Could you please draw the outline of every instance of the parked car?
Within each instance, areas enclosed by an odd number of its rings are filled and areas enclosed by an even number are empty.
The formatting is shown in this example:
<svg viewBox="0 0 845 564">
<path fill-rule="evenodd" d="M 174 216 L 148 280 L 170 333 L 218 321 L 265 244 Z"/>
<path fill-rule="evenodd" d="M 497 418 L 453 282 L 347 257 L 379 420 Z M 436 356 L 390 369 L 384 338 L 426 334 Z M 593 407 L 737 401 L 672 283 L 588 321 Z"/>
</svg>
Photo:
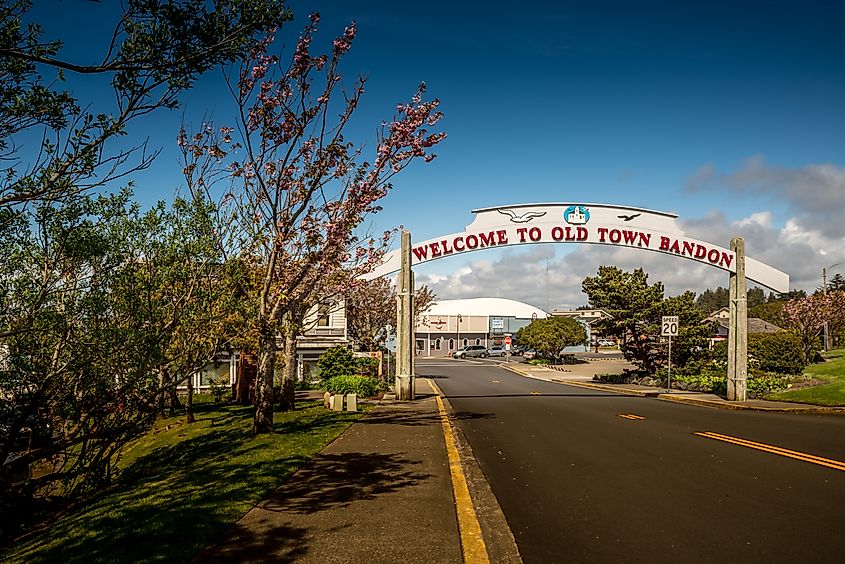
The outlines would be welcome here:
<svg viewBox="0 0 845 564">
<path fill-rule="evenodd" d="M 507 352 L 503 347 L 497 346 L 489 348 L 488 353 L 490 357 L 502 357 L 506 356 Z"/>
<path fill-rule="evenodd" d="M 451 353 L 453 358 L 459 358 L 463 359 L 469 357 L 476 357 L 485 358 L 489 355 L 487 348 L 481 345 L 467 345 Z"/>
<path fill-rule="evenodd" d="M 616 342 L 612 339 L 603 338 L 598 340 L 598 345 L 601 346 L 615 346 Z"/>
<path fill-rule="evenodd" d="M 537 355 L 536 351 L 532 349 L 529 349 L 524 351 L 522 355 L 525 360 L 530 360 L 534 359 Z"/>
<path fill-rule="evenodd" d="M 521 356 L 525 350 L 525 347 L 524 347 L 520 345 L 512 345 L 511 348 L 511 355 L 516 356 Z"/>
</svg>

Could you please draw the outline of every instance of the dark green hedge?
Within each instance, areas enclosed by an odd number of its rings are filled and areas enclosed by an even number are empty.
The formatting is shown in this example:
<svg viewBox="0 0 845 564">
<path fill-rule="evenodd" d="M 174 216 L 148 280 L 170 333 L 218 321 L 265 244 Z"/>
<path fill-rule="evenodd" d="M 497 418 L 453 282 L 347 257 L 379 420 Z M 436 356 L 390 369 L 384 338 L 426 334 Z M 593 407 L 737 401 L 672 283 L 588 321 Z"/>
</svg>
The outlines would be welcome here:
<svg viewBox="0 0 845 564">
<path fill-rule="evenodd" d="M 801 374 L 806 366 L 803 349 L 800 337 L 788 331 L 782 331 L 777 333 L 761 334 L 749 334 L 748 342 L 749 368 L 771 373 L 786 374 Z M 727 341 L 722 341 L 714 348 L 715 358 L 726 362 L 727 356 Z"/>
</svg>

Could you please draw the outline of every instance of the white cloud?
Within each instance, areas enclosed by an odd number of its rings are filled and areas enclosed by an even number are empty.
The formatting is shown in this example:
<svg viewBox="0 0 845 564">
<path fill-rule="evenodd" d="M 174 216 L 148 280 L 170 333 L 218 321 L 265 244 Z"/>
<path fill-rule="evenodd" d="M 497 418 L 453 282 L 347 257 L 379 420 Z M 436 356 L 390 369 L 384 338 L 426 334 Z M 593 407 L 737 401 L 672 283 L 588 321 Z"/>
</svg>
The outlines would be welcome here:
<svg viewBox="0 0 845 564">
<path fill-rule="evenodd" d="M 794 216 L 794 220 L 806 229 L 820 232 L 831 239 L 845 236 L 845 223 L 842 219 L 845 208 L 845 168 L 830 164 L 810 164 L 796 169 L 768 166 L 762 155 L 755 155 L 745 161 L 743 168 L 737 171 L 728 173 L 718 173 L 711 164 L 704 165 L 686 180 L 686 190 L 692 192 L 719 189 L 743 196 L 768 196 L 774 200 L 785 202 Z"/>
</svg>

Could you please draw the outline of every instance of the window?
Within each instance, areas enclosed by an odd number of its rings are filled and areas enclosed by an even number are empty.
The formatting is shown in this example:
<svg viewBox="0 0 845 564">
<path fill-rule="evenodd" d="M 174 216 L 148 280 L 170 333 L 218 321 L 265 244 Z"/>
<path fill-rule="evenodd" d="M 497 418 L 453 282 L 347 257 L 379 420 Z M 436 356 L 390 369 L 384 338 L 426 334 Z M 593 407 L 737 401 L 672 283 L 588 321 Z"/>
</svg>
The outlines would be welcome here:
<svg viewBox="0 0 845 564">
<path fill-rule="evenodd" d="M 449 350 L 453 350 L 454 348 L 454 339 L 449 339 Z"/>
<path fill-rule="evenodd" d="M 329 306 L 325 304 L 321 304 L 318 308 L 318 312 L 317 327 L 330 327 L 330 319 Z"/>
<path fill-rule="evenodd" d="M 441 339 L 439 338 L 437 338 L 435 342 L 435 349 L 437 350 L 441 350 Z"/>
<path fill-rule="evenodd" d="M 480 345 L 481 341 L 479 338 L 476 338 L 475 343 L 476 345 Z"/>
<path fill-rule="evenodd" d="M 468 339 L 464 338 L 463 341 L 463 345 L 465 348 L 468 344 Z"/>
</svg>

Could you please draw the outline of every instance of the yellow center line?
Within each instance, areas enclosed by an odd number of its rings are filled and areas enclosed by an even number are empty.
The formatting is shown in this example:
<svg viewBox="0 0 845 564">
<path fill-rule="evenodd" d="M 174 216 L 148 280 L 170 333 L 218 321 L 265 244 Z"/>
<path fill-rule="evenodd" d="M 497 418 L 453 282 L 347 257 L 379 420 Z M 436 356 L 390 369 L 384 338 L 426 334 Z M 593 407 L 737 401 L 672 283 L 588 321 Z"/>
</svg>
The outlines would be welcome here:
<svg viewBox="0 0 845 564">
<path fill-rule="evenodd" d="M 531 390 L 530 395 L 542 395 L 541 392 L 536 391 L 532 391 Z"/>
<path fill-rule="evenodd" d="M 617 416 L 624 418 L 632 420 L 642 420 L 646 419 L 644 417 L 633 414 L 620 414 Z"/>
<path fill-rule="evenodd" d="M 697 432 L 693 434 L 703 437 L 721 441 L 771 453 L 786 457 L 811 463 L 842 471 L 845 471 L 845 462 L 838 461 L 775 446 L 712 432 Z"/>
<path fill-rule="evenodd" d="M 440 390 L 432 381 L 428 380 L 429 385 L 435 394 L 444 434 L 459 527 L 464 563 L 469 564 L 489 564 L 489 559 L 478 519 L 473 506 L 468 486 L 458 453 L 456 440 L 443 403 Z"/>
</svg>

